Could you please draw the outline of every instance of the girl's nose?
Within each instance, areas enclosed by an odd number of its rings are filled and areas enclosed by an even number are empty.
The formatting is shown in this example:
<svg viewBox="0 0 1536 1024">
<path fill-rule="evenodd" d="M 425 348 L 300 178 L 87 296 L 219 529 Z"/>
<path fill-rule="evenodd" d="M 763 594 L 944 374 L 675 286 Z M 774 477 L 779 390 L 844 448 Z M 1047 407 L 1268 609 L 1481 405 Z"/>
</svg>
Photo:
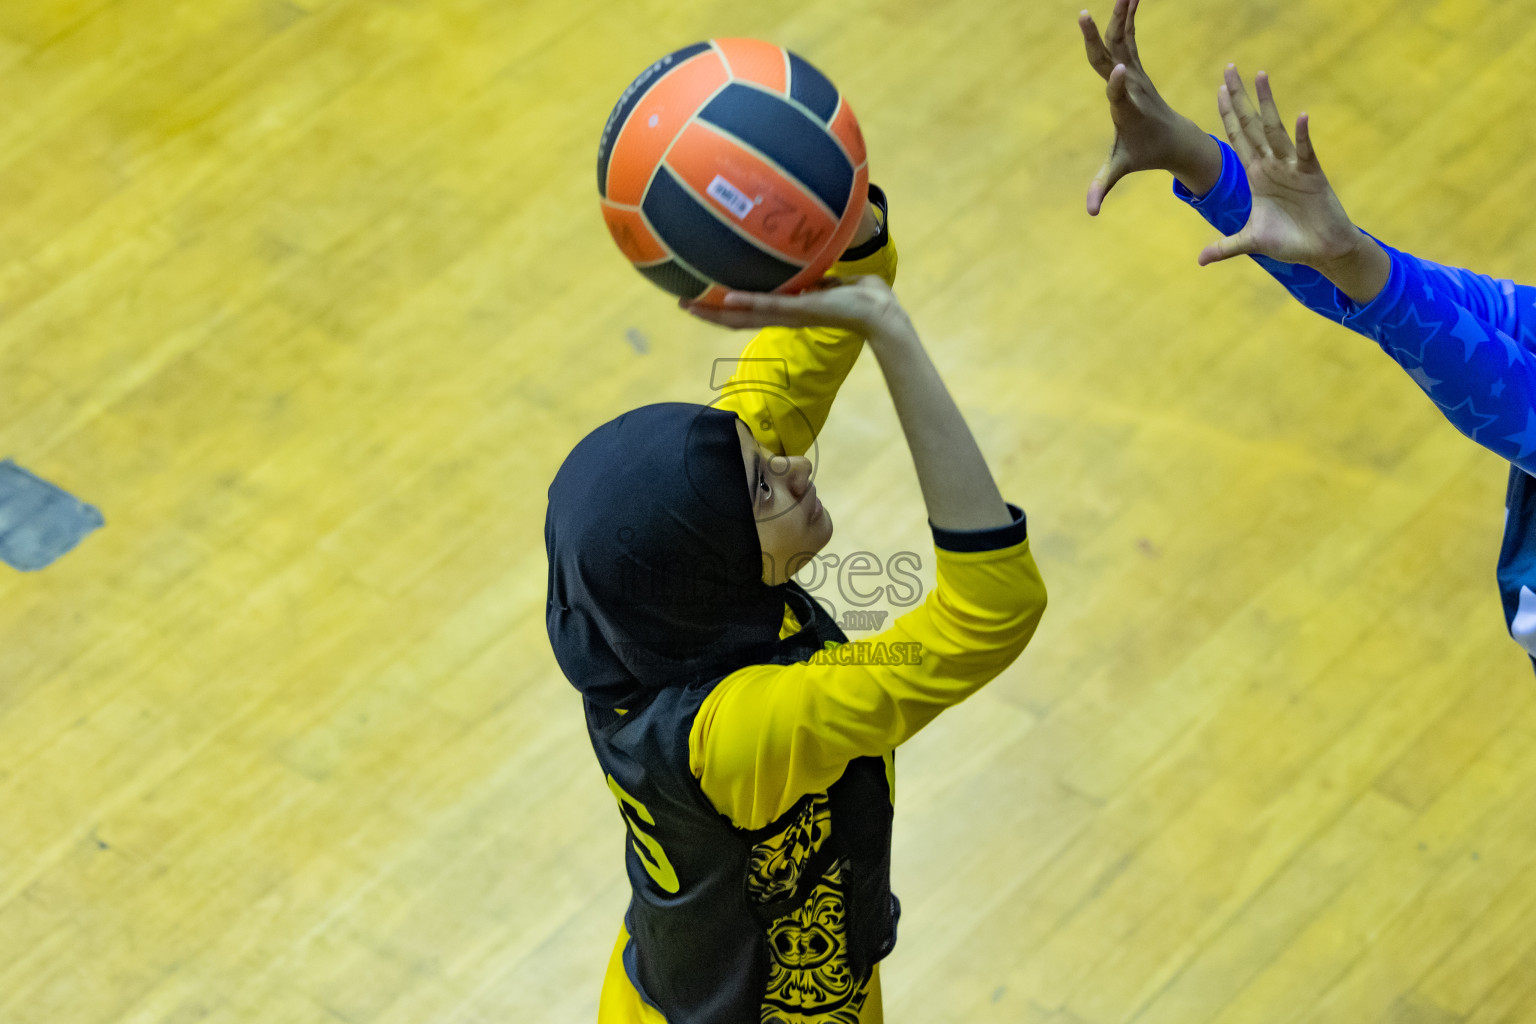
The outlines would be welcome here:
<svg viewBox="0 0 1536 1024">
<path fill-rule="evenodd" d="M 811 475 L 811 461 L 804 456 L 784 456 L 777 454 L 768 463 L 768 471 L 778 478 L 781 486 L 790 488 L 790 493 L 797 497 L 804 493 Z"/>
<path fill-rule="evenodd" d="M 801 456 L 790 457 L 776 456 L 770 462 L 770 470 L 790 491 L 791 495 L 798 499 L 808 490 L 811 475 L 812 463 L 808 458 Z"/>
<path fill-rule="evenodd" d="M 790 469 L 787 478 L 792 495 L 798 499 L 804 495 L 809 488 L 812 464 L 808 458 L 802 457 L 793 457 L 789 459 Z"/>
</svg>

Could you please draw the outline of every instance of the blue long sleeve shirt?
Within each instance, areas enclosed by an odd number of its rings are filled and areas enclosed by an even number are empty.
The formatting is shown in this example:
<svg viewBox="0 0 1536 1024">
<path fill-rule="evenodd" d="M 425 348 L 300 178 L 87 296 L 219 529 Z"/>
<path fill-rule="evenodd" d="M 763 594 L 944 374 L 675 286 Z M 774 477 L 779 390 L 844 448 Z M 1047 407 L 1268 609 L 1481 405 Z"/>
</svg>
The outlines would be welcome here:
<svg viewBox="0 0 1536 1024">
<path fill-rule="evenodd" d="M 1468 437 L 1512 463 L 1506 503 L 1506 528 L 1497 573 L 1510 635 L 1536 660 L 1536 484 L 1530 475 L 1536 472 L 1536 288 L 1430 262 L 1378 242 L 1392 261 L 1388 281 L 1379 295 L 1366 305 L 1356 304 L 1314 269 L 1261 256 L 1252 257 L 1306 307 L 1373 340 L 1408 373 L 1453 425 Z M 1240 231 L 1251 214 L 1252 198 L 1246 174 L 1233 148 L 1218 139 L 1224 158 L 1220 177 L 1209 193 L 1198 198 L 1176 181 L 1174 192 L 1226 236 Z"/>
</svg>

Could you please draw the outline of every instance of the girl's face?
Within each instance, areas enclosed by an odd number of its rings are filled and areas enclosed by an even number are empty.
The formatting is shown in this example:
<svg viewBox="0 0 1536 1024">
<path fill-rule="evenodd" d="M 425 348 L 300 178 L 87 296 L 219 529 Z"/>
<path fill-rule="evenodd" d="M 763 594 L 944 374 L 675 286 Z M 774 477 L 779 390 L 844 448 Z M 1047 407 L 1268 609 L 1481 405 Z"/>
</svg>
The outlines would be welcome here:
<svg viewBox="0 0 1536 1024">
<path fill-rule="evenodd" d="M 810 480 L 812 463 L 806 458 L 777 455 L 758 443 L 745 423 L 738 420 L 736 424 L 763 560 L 763 581 L 771 586 L 784 583 L 831 539 L 833 528 L 830 515 L 823 507 Z"/>
</svg>

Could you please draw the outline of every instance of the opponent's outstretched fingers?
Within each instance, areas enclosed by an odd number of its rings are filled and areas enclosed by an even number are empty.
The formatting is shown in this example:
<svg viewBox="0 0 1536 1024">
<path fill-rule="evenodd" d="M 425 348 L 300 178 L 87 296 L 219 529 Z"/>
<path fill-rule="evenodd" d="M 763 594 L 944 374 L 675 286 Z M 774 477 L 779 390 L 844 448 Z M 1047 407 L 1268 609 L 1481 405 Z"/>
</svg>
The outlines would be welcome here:
<svg viewBox="0 0 1536 1024">
<path fill-rule="evenodd" d="M 1317 162 L 1310 138 L 1308 113 L 1302 112 L 1297 117 L 1295 130 L 1296 136 L 1296 154 L 1299 160 L 1308 164 L 1316 164 Z"/>
<path fill-rule="evenodd" d="M 1088 60 L 1090 64 L 1101 77 L 1108 79 L 1115 65 L 1115 61 L 1110 55 L 1089 12 L 1085 10 L 1080 13 L 1078 23 L 1083 36 Z"/>
<path fill-rule="evenodd" d="M 1119 104 L 1127 98 L 1127 91 L 1126 80 L 1128 73 L 1125 63 L 1116 63 L 1107 78 L 1106 95 L 1111 105 Z"/>
<path fill-rule="evenodd" d="M 1240 129 L 1248 140 L 1253 150 L 1261 156 L 1272 156 L 1272 150 L 1265 135 L 1262 123 L 1248 98 L 1245 86 L 1235 64 L 1229 64 L 1224 72 L 1224 83 L 1227 89 L 1231 106 Z"/>
<path fill-rule="evenodd" d="M 1265 137 L 1275 154 L 1287 159 L 1294 153 L 1294 149 L 1285 129 L 1273 97 L 1271 86 L 1266 72 L 1260 70 L 1256 76 L 1256 93 L 1258 101 L 1262 126 Z"/>
<path fill-rule="evenodd" d="M 1102 207 L 1103 200 L 1118 181 L 1131 171 L 1119 148 L 1118 136 L 1110 154 L 1091 182 L 1087 196 L 1087 212 L 1092 216 L 1097 216 Z M 1112 108 L 1127 99 L 1126 77 L 1128 73 L 1124 64 L 1116 64 L 1110 74 L 1106 88 L 1106 94 Z"/>
<path fill-rule="evenodd" d="M 1100 170 L 1090 185 L 1087 197 L 1087 212 L 1092 216 L 1096 216 L 1101 212 L 1103 203 L 1109 192 L 1127 173 L 1125 169 L 1116 165 L 1113 161 L 1108 161 Z"/>
<path fill-rule="evenodd" d="M 1126 47 L 1125 33 L 1126 19 L 1132 0 L 1116 0 L 1104 37 L 1105 42 L 1112 58 L 1117 62 L 1126 61 L 1130 57 Z"/>
<path fill-rule="evenodd" d="M 1218 89 L 1217 103 L 1220 116 L 1229 141 L 1242 164 L 1246 166 L 1257 157 L 1257 153 L 1239 123 L 1228 86 L 1224 83 Z"/>
<path fill-rule="evenodd" d="M 1127 174 L 1125 168 L 1119 166 L 1112 157 L 1101 168 L 1089 186 L 1087 197 L 1087 212 L 1092 216 L 1096 216 L 1100 213 L 1104 199 L 1117 182 Z"/>
<path fill-rule="evenodd" d="M 1124 34 L 1125 38 L 1125 45 L 1130 61 L 1139 61 L 1139 54 L 1136 40 L 1135 17 L 1141 0 L 1130 0 L 1126 14 Z"/>
<path fill-rule="evenodd" d="M 1246 228 L 1234 235 L 1225 236 L 1206 246 L 1198 255 L 1199 266 L 1205 266 L 1237 256 L 1256 252 L 1256 244 L 1250 232 Z"/>
</svg>

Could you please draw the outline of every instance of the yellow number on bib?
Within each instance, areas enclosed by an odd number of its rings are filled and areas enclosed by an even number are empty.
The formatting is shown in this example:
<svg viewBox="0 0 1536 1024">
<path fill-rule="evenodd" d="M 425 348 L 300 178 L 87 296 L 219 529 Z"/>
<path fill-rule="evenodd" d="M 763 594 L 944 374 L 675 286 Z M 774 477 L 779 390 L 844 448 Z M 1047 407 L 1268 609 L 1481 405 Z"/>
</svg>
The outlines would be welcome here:
<svg viewBox="0 0 1536 1024">
<path fill-rule="evenodd" d="M 677 893 L 681 887 L 676 872 L 659 843 L 655 838 L 642 829 L 640 823 L 655 825 L 655 819 L 645 806 L 625 791 L 609 774 L 606 782 L 618 802 L 621 813 L 630 829 L 637 854 L 647 872 L 658 885 L 668 893 Z"/>
</svg>

